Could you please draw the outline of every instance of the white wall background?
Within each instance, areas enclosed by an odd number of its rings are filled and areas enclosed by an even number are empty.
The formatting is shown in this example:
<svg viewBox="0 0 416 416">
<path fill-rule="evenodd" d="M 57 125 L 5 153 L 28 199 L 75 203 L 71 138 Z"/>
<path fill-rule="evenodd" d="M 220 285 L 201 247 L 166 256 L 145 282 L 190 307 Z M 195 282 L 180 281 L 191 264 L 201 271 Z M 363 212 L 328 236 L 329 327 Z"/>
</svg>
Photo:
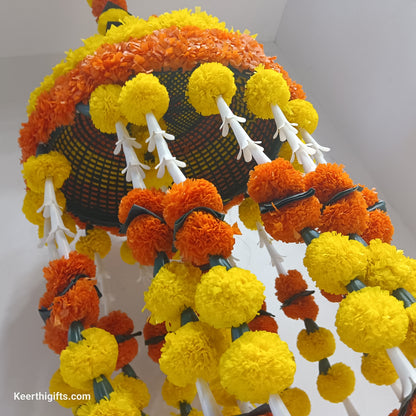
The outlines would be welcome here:
<svg viewBox="0 0 416 416">
<path fill-rule="evenodd" d="M 414 199 L 415 102 L 416 84 L 414 79 L 416 31 L 412 26 L 416 16 L 416 2 L 411 0 L 351 2 L 298 0 L 288 2 L 279 27 L 280 16 L 268 14 L 266 26 L 273 29 L 264 38 L 269 54 L 278 55 L 278 60 L 303 87 L 320 113 L 320 124 L 315 136 L 324 144 L 333 148 L 331 159 L 345 164 L 354 180 L 377 188 L 383 198 L 389 202 L 390 213 L 396 228 L 395 244 L 411 257 L 416 255 L 415 233 L 416 229 L 413 213 Z M 4 222 L 0 240 L 2 276 L 2 288 L 0 298 L 0 394 L 0 412 L 5 415 L 65 415 L 72 414 L 55 403 L 13 401 L 13 392 L 47 392 L 50 377 L 59 365 L 58 357 L 42 344 L 42 324 L 37 312 L 38 299 L 44 292 L 42 269 L 48 262 L 46 249 L 37 249 L 36 228 L 26 221 L 20 211 L 24 195 L 24 185 L 20 175 L 20 153 L 16 142 L 20 123 L 26 120 L 25 105 L 30 92 L 62 57 L 54 53 L 61 48 L 36 54 L 35 47 L 25 49 L 23 42 L 39 35 L 29 19 L 23 23 L 32 30 L 24 37 L 2 36 L 1 44 L 5 51 L 0 60 L 0 126 L 2 149 L 0 154 L 1 212 Z M 125 310 L 134 320 L 138 330 L 143 326 L 142 293 L 149 281 L 137 266 L 126 266 L 118 257 L 117 242 L 104 263 L 112 278 L 107 287 L 115 297 L 114 308 Z M 249 237 L 238 238 L 235 256 L 241 259 L 241 267 L 250 268 L 268 287 L 269 308 L 277 315 L 280 335 L 296 354 L 295 338 L 303 324 L 288 319 L 281 313 L 273 294 L 273 282 L 276 275 L 265 253 L 259 250 L 254 233 L 249 233 Z M 338 342 L 336 354 L 330 359 L 331 363 L 342 361 L 354 368 L 358 385 L 351 398 L 362 416 L 387 415 L 398 403 L 390 387 L 371 386 L 359 373 L 360 357 Z M 332 414 L 345 415 L 344 407 L 326 402 L 317 395 L 315 385 L 317 366 L 299 357 L 295 385 L 307 391 L 313 403 L 312 415 Z M 169 410 L 162 405 L 157 391 L 163 379 L 156 365 L 147 358 L 143 341 L 139 339 L 141 352 L 132 365 L 152 389 L 152 406 L 146 410 L 149 415 L 168 414 Z M 224 14 L 245 16 L 244 25 L 238 27 L 251 29 L 250 18 L 257 22 L 258 17 L 249 4 L 229 1 L 229 7 L 213 1 L 217 7 L 224 7 Z M 282 255 L 286 256 L 286 268 L 296 268 L 302 271 L 303 246 L 275 244 Z M 321 309 L 317 321 L 321 325 L 332 329 L 336 308 L 317 295 Z M 155 7 L 176 8 L 172 2 L 155 2 Z M 18 1 L 9 7 L 28 7 L 28 2 Z M 54 45 L 57 36 L 50 36 L 42 43 Z M 49 10 L 52 17 L 61 10 L 55 5 Z M 13 51 L 27 56 L 10 57 Z M 63 45 L 62 49 L 79 45 L 71 43 Z M 212 7 L 211 2 L 201 2 L 203 6 Z M 263 9 L 268 8 L 268 2 L 263 2 Z M 134 8 L 139 8 L 135 2 L 130 2 Z M 31 10 L 32 18 L 38 10 Z M 71 15 L 72 23 L 78 18 Z"/>
</svg>

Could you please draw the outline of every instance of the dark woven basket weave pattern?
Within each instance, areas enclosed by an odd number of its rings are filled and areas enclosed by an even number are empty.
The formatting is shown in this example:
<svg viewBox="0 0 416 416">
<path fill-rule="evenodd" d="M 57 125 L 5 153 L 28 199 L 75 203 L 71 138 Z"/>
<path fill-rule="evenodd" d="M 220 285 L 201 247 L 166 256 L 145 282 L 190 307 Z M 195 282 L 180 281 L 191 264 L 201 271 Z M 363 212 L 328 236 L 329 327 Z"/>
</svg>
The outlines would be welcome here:
<svg viewBox="0 0 416 416">
<path fill-rule="evenodd" d="M 60 127 L 51 136 L 49 144 L 51 150 L 57 150 L 67 157 L 72 166 L 72 173 L 62 189 L 67 199 L 67 209 L 83 222 L 100 226 L 118 227 L 119 223 L 117 218 L 118 206 L 121 199 L 132 187 L 121 173 L 126 164 L 123 153 L 116 156 L 113 152 L 117 138 L 115 134 L 104 134 L 97 130 L 89 117 L 77 113 L 73 125 Z M 231 131 L 226 138 L 221 136 L 221 117 L 217 115 L 206 117 L 201 116 L 195 111 L 186 98 L 186 91 L 190 72 L 175 71 L 156 73 L 160 81 L 169 90 L 170 102 L 169 110 L 164 117 L 167 127 L 167 132 L 176 136 L 175 141 L 167 142 L 172 153 L 178 160 L 184 161 L 188 165 L 182 171 L 188 178 L 204 178 L 214 183 L 226 203 L 245 191 L 250 169 L 254 166 L 254 162 L 248 163 L 236 159 L 239 149 L 238 144 Z M 247 111 L 243 97 L 245 83 L 251 73 L 236 73 L 237 92 L 230 106 L 235 114 L 246 118 L 245 129 L 253 140 L 261 141 L 267 155 L 273 159 L 277 154 L 280 142 L 272 139 L 276 127 L 273 120 L 259 120 Z"/>
</svg>

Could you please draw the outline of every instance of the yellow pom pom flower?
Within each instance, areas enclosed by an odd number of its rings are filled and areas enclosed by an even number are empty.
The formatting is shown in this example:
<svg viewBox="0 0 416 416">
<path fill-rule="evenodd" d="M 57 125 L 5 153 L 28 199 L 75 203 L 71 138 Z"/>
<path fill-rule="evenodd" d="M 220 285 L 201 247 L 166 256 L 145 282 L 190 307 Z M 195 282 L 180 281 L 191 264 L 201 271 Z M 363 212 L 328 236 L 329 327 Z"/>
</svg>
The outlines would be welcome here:
<svg viewBox="0 0 416 416">
<path fill-rule="evenodd" d="M 195 384 L 191 384 L 181 387 L 177 386 L 173 384 L 166 378 L 163 384 L 161 392 L 163 398 L 167 404 L 178 409 L 181 401 L 182 402 L 192 403 L 195 397 L 197 392 Z"/>
<path fill-rule="evenodd" d="M 286 81 L 281 73 L 271 69 L 265 69 L 263 65 L 258 66 L 256 71 L 246 83 L 245 99 L 249 110 L 258 117 L 264 119 L 270 119 L 274 117 L 271 106 L 273 105 L 277 105 L 282 109 L 286 107 L 290 98 L 290 91 Z"/>
<path fill-rule="evenodd" d="M 335 232 L 325 232 L 313 240 L 307 247 L 303 263 L 307 267 L 309 275 L 316 283 L 318 287 L 326 292 L 339 295 L 347 293 L 346 285 L 355 278 L 360 278 L 365 275 L 367 264 L 367 254 L 366 247 L 359 242 L 354 240 L 349 240 L 349 237 Z"/>
<path fill-rule="evenodd" d="M 280 396 L 291 416 L 306 416 L 310 414 L 311 410 L 311 403 L 309 398 L 307 394 L 302 390 L 296 387 L 287 389 L 280 393 Z"/>
<path fill-rule="evenodd" d="M 263 293 L 265 289 L 264 285 L 250 271 L 235 267 L 228 270 L 223 266 L 215 266 L 208 272 L 202 276 L 201 281 L 197 287 L 195 295 L 195 309 L 199 316 L 200 320 L 207 323 L 215 328 L 237 327 L 254 319 L 261 307 L 265 298 Z"/>
<path fill-rule="evenodd" d="M 190 307 L 193 308 L 196 289 L 201 277 L 201 273 L 200 269 L 190 264 L 178 262 L 170 262 L 162 267 L 153 279 L 148 291 L 144 292 L 145 307 L 151 312 L 150 323 L 157 324 L 166 321 L 173 321 L 179 317 L 184 310 Z"/>
<path fill-rule="evenodd" d="M 361 371 L 364 377 L 371 383 L 378 385 L 391 385 L 398 379 L 398 375 L 392 363 L 385 350 L 382 350 L 368 354 L 363 354 L 361 362 Z"/>
<path fill-rule="evenodd" d="M 416 358 L 416 303 L 413 303 L 412 305 L 406 308 L 406 312 L 408 316 L 409 320 L 409 324 L 407 333 L 406 338 L 400 347 L 403 352 L 409 360 L 410 362 L 414 362 Z"/>
<path fill-rule="evenodd" d="M 190 77 L 188 87 L 188 95 L 189 101 L 196 111 L 202 115 L 207 116 L 219 113 L 216 101 L 217 97 L 222 96 L 225 102 L 229 105 L 236 91 L 236 87 L 233 73 L 230 69 L 219 63 L 212 62 L 210 63 L 204 63 L 194 70 Z"/>
<path fill-rule="evenodd" d="M 127 243 L 127 241 L 125 241 L 121 244 L 120 249 L 120 256 L 123 261 L 128 264 L 132 265 L 136 263 L 136 260 L 133 255 L 130 248 Z"/>
<path fill-rule="evenodd" d="M 406 257 L 406 260 L 408 265 L 410 269 L 410 273 L 403 287 L 405 289 L 411 293 L 415 298 L 416 294 L 416 259 L 414 259 Z"/>
<path fill-rule="evenodd" d="M 69 176 L 71 171 L 71 166 L 68 160 L 61 153 L 52 150 L 50 153 L 37 156 L 30 156 L 23 165 L 22 173 L 28 187 L 33 191 L 39 193 L 43 193 L 44 189 L 45 181 L 48 177 L 52 178 L 55 190 L 61 188 L 66 180 Z"/>
<path fill-rule="evenodd" d="M 285 115 L 290 123 L 297 123 L 297 129 L 302 128 L 311 134 L 314 132 L 318 124 L 319 116 L 315 109 L 311 103 L 305 100 L 299 99 L 295 99 L 290 101 L 289 101 Z"/>
<path fill-rule="evenodd" d="M 87 231 L 85 236 L 80 237 L 75 246 L 77 251 L 87 256 L 92 259 L 94 259 L 94 254 L 98 253 L 101 258 L 103 258 L 110 252 L 111 248 L 111 238 L 105 230 L 98 228 L 92 229 Z"/>
<path fill-rule="evenodd" d="M 83 405 L 76 410 L 76 416 L 140 416 L 141 412 L 140 410 L 131 399 L 130 394 L 126 392 L 113 391 L 110 395 L 110 399 L 104 398 L 97 403 L 90 403 Z"/>
<path fill-rule="evenodd" d="M 217 376 L 218 372 L 219 353 L 215 345 L 215 337 L 216 333 L 207 325 L 201 322 L 190 322 L 173 332 L 166 335 L 161 357 L 159 361 L 161 371 L 166 374 L 170 382 L 178 386 L 184 387 L 190 384 L 194 384 L 198 378 L 202 378 L 207 381 L 209 381 Z"/>
<path fill-rule="evenodd" d="M 105 84 L 97 87 L 91 94 L 89 102 L 90 111 L 90 115 L 94 125 L 97 129 L 104 133 L 116 133 L 116 123 L 122 120 L 119 105 L 119 99 L 122 88 L 120 85 L 110 84 Z"/>
<path fill-rule="evenodd" d="M 293 383 L 296 366 L 293 355 L 285 342 L 281 340 L 278 334 L 264 331 L 256 331 L 254 332 L 246 332 L 231 344 L 230 348 L 221 356 L 219 371 L 222 385 L 229 393 L 234 395 L 238 400 L 259 403 L 267 402 L 270 394 L 279 394 Z"/>
<path fill-rule="evenodd" d="M 355 351 L 359 352 L 370 353 L 382 349 L 386 349 L 397 346 L 403 342 L 406 336 L 409 320 L 402 302 L 391 296 L 388 291 L 382 290 L 378 287 L 366 287 L 360 290 L 350 293 L 347 297 L 342 300 L 338 309 L 335 323 L 339 337 L 344 343 Z"/>
<path fill-rule="evenodd" d="M 98 18 L 98 22 L 97 29 L 98 33 L 102 35 L 105 35 L 107 31 L 107 23 L 110 22 L 119 22 L 127 16 L 129 15 L 128 12 L 123 9 L 119 8 L 112 8 L 107 10 L 100 14 Z"/>
<path fill-rule="evenodd" d="M 256 222 L 263 224 L 261 217 L 260 210 L 258 205 L 253 199 L 248 197 L 244 199 L 238 207 L 239 217 L 242 222 L 247 229 L 253 230 L 257 230 Z"/>
<path fill-rule="evenodd" d="M 210 382 L 209 386 L 212 393 L 214 397 L 216 402 L 220 405 L 224 407 L 231 407 L 236 405 L 236 398 L 225 390 L 224 388 L 221 384 L 220 378 L 218 378 Z M 237 414 L 239 413 L 234 413 Z"/>
<path fill-rule="evenodd" d="M 125 374 L 120 373 L 112 380 L 112 384 L 114 391 L 129 395 L 132 401 L 138 409 L 142 410 L 143 408 L 147 407 L 150 401 L 150 394 L 146 385 L 143 381 L 137 378 L 131 377 Z"/>
<path fill-rule="evenodd" d="M 146 125 L 146 114 L 151 113 L 158 119 L 162 118 L 168 109 L 169 105 L 169 97 L 167 89 L 160 83 L 157 77 L 152 74 L 140 73 L 125 83 L 120 94 L 119 101 L 121 114 L 125 116 L 129 122 L 139 125 Z"/>
<path fill-rule="evenodd" d="M 366 274 L 363 282 L 369 286 L 379 286 L 383 289 L 389 290 L 390 292 L 400 287 L 405 287 L 408 278 L 411 274 L 411 270 L 405 257 L 402 250 L 397 250 L 395 246 L 385 243 L 378 239 L 372 239 L 367 248 L 368 254 L 367 258 L 368 262 L 367 274 Z"/>
<path fill-rule="evenodd" d="M 33 224 L 43 226 L 44 222 L 43 212 L 36 212 L 40 209 L 44 202 L 44 193 L 38 193 L 28 189 L 25 196 L 22 208 L 22 212 L 23 212 L 27 220 Z M 61 190 L 56 190 L 55 194 L 58 205 L 62 210 L 65 210 L 66 204 L 66 199 L 64 195 Z"/>
<path fill-rule="evenodd" d="M 49 391 L 51 394 L 55 394 L 55 399 L 62 407 L 69 408 L 76 406 L 79 406 L 88 402 L 94 400 L 92 385 L 90 390 L 79 389 L 72 387 L 66 383 L 63 379 L 59 369 L 58 369 L 51 378 L 49 386 Z M 77 399 L 72 399 L 73 395 L 77 395 Z M 63 399 L 64 395 L 66 395 L 66 400 Z"/>
<path fill-rule="evenodd" d="M 307 360 L 312 362 L 316 362 L 328 357 L 332 355 L 335 351 L 336 346 L 334 337 L 331 331 L 325 328 L 320 327 L 319 329 L 314 332 L 309 333 L 304 329 L 299 332 L 297 339 L 297 347 L 301 355 Z"/>
<path fill-rule="evenodd" d="M 223 406 L 222 411 L 222 416 L 234 416 L 240 414 L 241 414 L 241 409 L 235 404 L 236 405 L 228 406 Z"/>
<path fill-rule="evenodd" d="M 116 366 L 118 355 L 118 344 L 114 336 L 104 330 L 97 328 L 89 328 L 82 331 L 82 340 L 76 343 L 70 342 L 66 348 L 61 352 L 60 359 L 60 369 L 63 380 L 72 387 L 83 389 L 87 389 L 91 388 L 93 379 L 103 375 L 109 378 Z"/>
<path fill-rule="evenodd" d="M 355 376 L 351 368 L 343 363 L 336 363 L 328 370 L 327 374 L 319 374 L 317 381 L 317 386 L 320 396 L 331 403 L 339 403 L 343 401 L 354 391 L 355 383 Z"/>
</svg>

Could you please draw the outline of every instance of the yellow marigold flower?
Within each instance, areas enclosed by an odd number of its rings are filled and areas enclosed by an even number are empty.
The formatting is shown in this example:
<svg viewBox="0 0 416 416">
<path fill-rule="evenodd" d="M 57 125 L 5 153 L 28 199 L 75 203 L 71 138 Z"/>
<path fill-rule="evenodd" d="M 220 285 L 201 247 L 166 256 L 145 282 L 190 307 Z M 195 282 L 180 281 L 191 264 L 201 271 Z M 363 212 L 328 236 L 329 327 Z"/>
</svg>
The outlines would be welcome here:
<svg viewBox="0 0 416 416">
<path fill-rule="evenodd" d="M 366 287 L 360 290 L 350 293 L 347 297 L 342 300 L 338 309 L 335 323 L 339 337 L 344 343 L 355 351 L 368 353 L 382 349 L 386 349 L 397 346 L 403 342 L 406 336 L 409 320 L 403 305 L 403 302 L 390 295 L 388 291 L 382 290 L 378 287 Z"/>
<path fill-rule="evenodd" d="M 67 384 L 63 379 L 59 369 L 58 369 L 51 378 L 49 386 L 49 392 L 52 394 L 56 393 L 60 393 L 55 396 L 55 400 L 63 407 L 68 408 L 81 405 L 94 400 L 92 384 L 90 389 L 86 390 L 74 388 Z M 79 399 L 72 400 L 71 397 L 74 394 L 81 395 Z M 62 395 L 66 394 L 68 398 L 67 400 L 62 400 Z"/>
<path fill-rule="evenodd" d="M 110 84 L 105 84 L 97 87 L 91 94 L 89 102 L 91 120 L 97 129 L 104 133 L 116 133 L 116 122 L 123 120 L 120 112 L 119 99 L 122 88 L 120 85 Z"/>
<path fill-rule="evenodd" d="M 249 271 L 237 267 L 233 267 L 228 270 L 223 266 L 215 266 L 208 272 L 202 276 L 201 281 L 196 288 L 195 299 L 195 308 L 201 321 L 206 322 L 215 328 L 237 327 L 244 323 L 252 320 L 256 316 L 262 305 L 265 298 L 263 293 L 265 289 L 263 283 L 258 280 L 256 276 Z"/>
<path fill-rule="evenodd" d="M 110 399 L 104 398 L 97 403 L 89 403 L 79 407 L 76 411 L 76 416 L 119 416 L 123 415 L 134 416 L 140 416 L 141 412 L 140 410 L 131 399 L 129 393 L 114 391 L 110 395 Z"/>
<path fill-rule="evenodd" d="M 409 360 L 412 363 L 416 358 L 416 303 L 415 303 L 405 309 L 409 319 L 409 323 L 408 330 L 406 335 L 406 339 L 404 341 L 400 346 L 400 348 Z"/>
<path fill-rule="evenodd" d="M 241 414 L 241 409 L 236 405 L 231 405 L 229 406 L 223 406 L 222 411 L 222 416 L 234 416 L 240 414 Z"/>
<path fill-rule="evenodd" d="M 363 354 L 361 362 L 361 371 L 364 377 L 371 383 L 378 385 L 390 385 L 394 383 L 397 379 L 398 375 L 392 363 L 385 350 L 381 350 L 368 354 Z"/>
<path fill-rule="evenodd" d="M 101 258 L 103 258 L 110 252 L 111 248 L 111 238 L 105 230 L 98 228 L 92 229 L 87 231 L 85 236 L 80 237 L 75 246 L 76 250 L 94 260 L 94 254 L 98 253 Z"/>
<path fill-rule="evenodd" d="M 221 357 L 219 369 L 220 373 L 221 383 L 227 391 L 235 396 L 238 400 L 259 403 L 267 402 L 270 394 L 279 394 L 293 383 L 296 366 L 293 355 L 285 342 L 281 340 L 278 334 L 264 331 L 246 332 L 231 344 L 230 348 Z"/>
<path fill-rule="evenodd" d="M 229 106 L 236 91 L 236 87 L 233 73 L 229 68 L 219 63 L 214 62 L 202 64 L 194 70 L 189 80 L 188 89 L 188 95 L 189 101 L 196 111 L 205 117 L 214 114 L 218 114 L 219 112 L 216 102 L 217 97 L 221 96 Z"/>
<path fill-rule="evenodd" d="M 127 243 L 127 241 L 125 241 L 121 244 L 120 249 L 120 256 L 123 261 L 128 264 L 132 265 L 136 263 L 136 260 L 133 255 L 130 248 Z"/>
<path fill-rule="evenodd" d="M 302 390 L 298 388 L 294 387 L 295 388 L 289 388 L 281 392 L 280 396 L 291 416 L 306 416 L 310 414 L 311 408 L 311 403 L 307 394 Z"/>
<path fill-rule="evenodd" d="M 166 403 L 172 407 L 179 408 L 180 402 L 192 403 L 195 397 L 197 392 L 195 384 L 191 384 L 181 387 L 177 386 L 173 384 L 166 378 L 162 386 L 162 391 L 161 389 L 162 396 Z"/>
<path fill-rule="evenodd" d="M 28 221 L 36 225 L 43 226 L 44 222 L 43 212 L 36 212 L 40 209 L 44 202 L 44 193 L 38 193 L 28 189 L 25 196 L 22 208 L 22 211 Z M 59 207 L 64 211 L 66 206 L 66 199 L 64 195 L 61 190 L 56 190 L 55 193 L 56 199 Z"/>
<path fill-rule="evenodd" d="M 139 125 L 147 125 L 145 114 L 152 113 L 158 120 L 167 112 L 169 105 L 169 96 L 166 87 L 161 84 L 156 76 L 144 73 L 140 73 L 132 79 L 126 82 L 121 91 L 119 99 L 120 110 L 122 115 L 126 117 L 129 122 Z"/>
<path fill-rule="evenodd" d="M 333 403 L 339 403 L 343 401 L 354 391 L 355 383 L 355 376 L 350 367 L 342 363 L 336 363 L 330 367 L 327 374 L 319 374 L 317 381 L 317 387 L 320 394 L 324 399 Z"/>
<path fill-rule="evenodd" d="M 98 21 L 97 30 L 99 34 L 104 35 L 106 34 L 107 30 L 107 23 L 110 22 L 118 22 L 122 20 L 127 16 L 128 16 L 128 12 L 123 9 L 117 8 L 112 8 L 107 10 L 100 14 Z"/>
<path fill-rule="evenodd" d="M 223 386 L 221 385 L 220 378 L 216 378 L 216 379 L 210 382 L 209 386 L 212 393 L 214 397 L 216 402 L 220 405 L 224 407 L 234 407 L 236 404 L 236 398 L 225 390 Z"/>
<path fill-rule="evenodd" d="M 314 132 L 318 124 L 319 116 L 315 109 L 311 103 L 305 100 L 299 99 L 295 99 L 290 101 L 289 101 L 285 115 L 290 123 L 295 123 L 297 124 L 296 128 L 298 129 L 302 128 L 311 134 Z"/>
<path fill-rule="evenodd" d="M 410 273 L 408 277 L 408 278 L 404 284 L 403 288 L 410 292 L 415 298 L 416 296 L 416 259 L 414 259 L 406 257 L 406 260 L 408 265 L 410 269 Z"/>
<path fill-rule="evenodd" d="M 132 401 L 138 409 L 142 410 L 143 408 L 147 407 L 150 401 L 150 394 L 146 385 L 142 380 L 120 373 L 112 380 L 112 384 L 114 391 L 129 395 Z"/>
<path fill-rule="evenodd" d="M 201 273 L 200 269 L 190 264 L 178 262 L 170 262 L 162 267 L 153 279 L 151 284 L 148 289 L 144 294 L 145 306 L 151 313 L 150 322 L 154 324 L 160 323 L 166 321 L 174 321 L 186 309 L 194 306 L 194 299 L 197 286 L 201 278 Z"/>
<path fill-rule="evenodd" d="M 258 222 L 263 225 L 261 218 L 260 210 L 258 205 L 253 199 L 249 197 L 244 199 L 238 207 L 239 217 L 245 227 L 251 230 L 257 230 L 257 226 L 256 223 Z"/>
<path fill-rule="evenodd" d="M 263 65 L 256 67 L 256 71 L 247 82 L 246 86 L 245 97 L 248 109 L 259 118 L 266 119 L 274 118 L 271 106 L 273 105 L 277 105 L 282 109 L 287 106 L 290 98 L 290 91 L 286 81 L 281 73 L 271 69 L 265 69 Z"/>
<path fill-rule="evenodd" d="M 319 288 L 329 293 L 336 294 L 347 294 L 346 285 L 355 278 L 364 276 L 367 265 L 367 252 L 365 247 L 360 242 L 353 240 L 349 240 L 349 237 L 335 232 L 325 232 L 313 240 L 307 247 L 303 263 L 307 267 L 309 275 L 316 283 Z"/>
<path fill-rule="evenodd" d="M 395 246 L 385 243 L 378 239 L 372 239 L 367 248 L 368 253 L 367 255 L 368 263 L 367 274 L 366 274 L 363 282 L 369 286 L 379 286 L 383 289 L 389 290 L 390 292 L 400 287 L 404 287 L 411 273 L 411 269 L 408 264 L 406 257 L 404 255 L 402 250 L 397 250 Z"/>
<path fill-rule="evenodd" d="M 316 362 L 328 357 L 332 355 L 335 351 L 336 346 L 334 337 L 331 331 L 325 328 L 320 327 L 317 331 L 309 333 L 304 329 L 299 332 L 297 339 L 297 346 L 300 354 L 307 360 L 312 362 Z"/>
<path fill-rule="evenodd" d="M 93 379 L 103 375 L 109 378 L 116 366 L 118 354 L 118 344 L 114 336 L 104 330 L 97 328 L 89 328 L 82 331 L 83 339 L 77 343 L 71 342 L 68 345 L 61 353 L 60 358 L 60 369 L 63 380 L 72 387 L 83 389 L 90 389 Z"/>
<path fill-rule="evenodd" d="M 71 170 L 71 166 L 68 160 L 61 153 L 52 150 L 50 153 L 37 156 L 30 156 L 23 165 L 22 173 L 28 187 L 33 191 L 39 193 L 44 193 L 45 180 L 49 177 L 53 179 L 53 183 L 55 190 L 61 188 L 66 179 L 69 177 Z"/>
<path fill-rule="evenodd" d="M 166 335 L 161 357 L 159 361 L 161 371 L 165 373 L 171 383 L 183 387 L 189 384 L 195 383 L 198 378 L 202 378 L 207 381 L 209 381 L 217 376 L 218 372 L 219 353 L 215 346 L 215 337 L 216 333 L 207 325 L 201 322 L 190 322 L 173 332 Z"/>
</svg>

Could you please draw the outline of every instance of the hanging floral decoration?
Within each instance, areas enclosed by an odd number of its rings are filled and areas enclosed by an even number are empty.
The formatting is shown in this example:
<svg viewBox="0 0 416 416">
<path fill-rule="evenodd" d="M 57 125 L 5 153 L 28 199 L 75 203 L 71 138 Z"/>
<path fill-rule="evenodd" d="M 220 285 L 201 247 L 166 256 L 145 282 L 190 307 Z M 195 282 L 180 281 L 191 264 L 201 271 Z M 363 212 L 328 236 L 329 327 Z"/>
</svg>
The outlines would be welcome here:
<svg viewBox="0 0 416 416">
<path fill-rule="evenodd" d="M 319 145 L 313 137 L 320 117 L 301 89 L 248 32 L 229 31 L 222 22 L 200 10 L 182 10 L 142 19 L 129 15 L 125 1 L 88 0 L 97 21 L 99 34 L 86 39 L 82 47 L 70 53 L 29 97 L 28 120 L 22 127 L 18 141 L 22 150 L 23 176 L 27 189 L 22 210 L 27 219 L 39 228 L 39 236 L 49 249 L 50 261 L 43 271 L 47 287 L 39 302 L 39 312 L 44 324 L 44 341 L 60 358 L 60 366 L 50 380 L 50 392 L 84 393 L 91 398 L 59 402 L 78 416 L 144 415 L 151 396 L 144 382 L 137 377 L 130 363 L 141 356 L 132 319 L 120 310 L 108 310 L 102 259 L 110 252 L 113 238 L 122 240 L 120 255 L 127 264 L 153 267 L 153 279 L 144 292 L 144 309 L 149 312 L 142 332 L 147 353 L 167 377 L 161 391 L 165 401 L 183 416 L 197 416 L 203 413 L 192 404 L 197 393 L 205 416 L 219 414 L 241 414 L 249 401 L 259 405 L 254 413 L 277 416 L 276 405 L 285 415 L 306 416 L 312 409 L 307 393 L 293 385 L 296 368 L 295 357 L 278 333 L 278 316 L 266 310 L 264 281 L 240 266 L 232 254 L 239 226 L 229 224 L 225 213 L 237 204 L 240 220 L 248 230 L 257 231 L 262 244 L 267 246 L 279 274 L 274 282 L 279 308 L 287 318 L 304 321 L 296 344 L 302 359 L 320 366 L 316 384 L 319 394 L 328 402 L 348 404 L 356 379 L 349 365 L 328 363 L 336 348 L 333 333 L 317 324 L 319 309 L 315 289 L 332 302 L 340 303 L 334 321 L 340 340 L 362 356 L 362 373 L 371 384 L 390 385 L 399 377 L 405 392 L 407 379 L 416 382 L 416 377 L 402 358 L 415 359 L 416 262 L 392 245 L 393 226 L 375 190 L 354 183 L 341 164 L 327 163 L 322 154 L 329 149 Z M 307 244 L 303 262 L 315 287 L 309 291 L 307 281 L 298 270 L 286 270 L 273 257 L 273 246 L 266 233 L 281 243 Z M 82 130 L 95 141 L 87 142 L 85 155 L 76 155 L 77 131 Z M 392 414 L 414 414 L 413 390 Z M 88 196 L 87 208 L 74 195 L 77 179 L 83 177 L 80 193 Z M 83 169 L 78 159 L 91 160 L 98 167 L 93 171 Z M 184 162 L 176 158 L 176 150 L 190 158 Z M 203 152 L 214 143 L 211 153 Z M 177 141 L 170 130 L 181 136 Z M 244 128 L 253 133 L 253 141 Z"/>
</svg>

